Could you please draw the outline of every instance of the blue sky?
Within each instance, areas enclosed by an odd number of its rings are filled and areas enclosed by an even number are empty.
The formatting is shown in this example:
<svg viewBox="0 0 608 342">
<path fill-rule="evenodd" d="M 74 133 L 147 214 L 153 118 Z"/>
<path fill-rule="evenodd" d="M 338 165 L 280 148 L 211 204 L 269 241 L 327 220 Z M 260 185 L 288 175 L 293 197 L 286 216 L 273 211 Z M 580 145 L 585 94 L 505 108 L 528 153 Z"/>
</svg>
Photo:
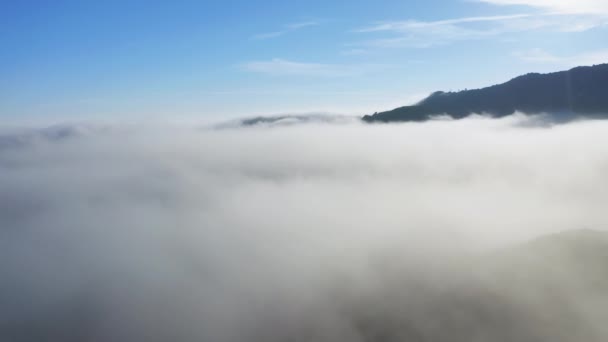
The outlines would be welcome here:
<svg viewBox="0 0 608 342">
<path fill-rule="evenodd" d="M 83 118 L 150 117 L 190 117 L 211 118 L 283 113 L 323 112 L 364 114 L 410 103 L 434 90 L 456 90 L 500 83 L 522 73 L 555 71 L 575 66 L 608 62 L 608 0 L 543 0 L 317 1 L 248 1 L 244 0 L 190 1 L 129 1 L 0 0 L 0 116 L 4 118 L 57 117 Z"/>
</svg>

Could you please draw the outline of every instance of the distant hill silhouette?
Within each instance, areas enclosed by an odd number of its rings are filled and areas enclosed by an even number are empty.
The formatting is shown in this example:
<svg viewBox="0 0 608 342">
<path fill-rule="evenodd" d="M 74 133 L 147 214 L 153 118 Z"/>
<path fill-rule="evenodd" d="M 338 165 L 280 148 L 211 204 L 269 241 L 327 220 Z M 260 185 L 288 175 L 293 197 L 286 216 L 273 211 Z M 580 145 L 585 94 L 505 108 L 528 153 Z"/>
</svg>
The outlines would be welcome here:
<svg viewBox="0 0 608 342">
<path fill-rule="evenodd" d="M 473 113 L 482 113 L 497 117 L 504 117 L 519 111 L 530 114 L 546 112 L 550 113 L 560 120 L 583 115 L 590 117 L 608 117 L 608 63 L 589 67 L 579 67 L 566 71 L 544 74 L 532 73 L 517 77 L 505 83 L 480 89 L 455 92 L 436 92 L 415 105 L 402 107 L 389 111 L 364 116 L 363 121 L 370 122 L 423 121 L 437 115 L 447 115 L 456 119 L 465 117 Z"/>
<path fill-rule="evenodd" d="M 336 123 L 346 123 L 360 119 L 353 116 L 347 116 L 318 113 L 311 113 L 309 114 L 291 114 L 268 116 L 260 116 L 240 119 L 232 120 L 214 125 L 213 128 L 218 129 L 227 129 L 264 126 L 267 127 L 277 127 L 298 125 L 307 124 Z M 0 137 L 0 148 L 2 143 L 1 136 Z"/>
</svg>

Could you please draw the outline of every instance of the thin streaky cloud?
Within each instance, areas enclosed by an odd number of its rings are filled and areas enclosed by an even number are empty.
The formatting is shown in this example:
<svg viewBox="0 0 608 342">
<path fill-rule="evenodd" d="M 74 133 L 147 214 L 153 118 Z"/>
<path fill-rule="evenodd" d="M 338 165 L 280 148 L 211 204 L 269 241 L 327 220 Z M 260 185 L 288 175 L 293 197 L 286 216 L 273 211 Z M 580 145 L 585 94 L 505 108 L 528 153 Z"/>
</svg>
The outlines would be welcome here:
<svg viewBox="0 0 608 342">
<path fill-rule="evenodd" d="M 608 14 L 608 1 L 604 0 L 579 0 L 575 1 L 571 0 L 479 0 L 477 1 L 496 5 L 518 5 L 538 8 L 564 14 L 592 14 L 596 15 L 601 13 Z"/>
<path fill-rule="evenodd" d="M 371 53 L 372 52 L 368 49 L 347 49 L 342 51 L 341 50 L 341 54 L 347 56 L 356 56 L 367 55 Z"/>
<path fill-rule="evenodd" d="M 307 22 L 302 22 L 290 24 L 286 26 L 288 29 L 295 30 L 308 27 L 317 26 L 319 25 L 319 23 L 314 21 L 309 21 Z"/>
<path fill-rule="evenodd" d="M 264 61 L 253 61 L 242 64 L 238 66 L 245 71 L 276 76 L 320 77 L 324 78 L 347 77 L 359 76 L 365 74 L 382 70 L 387 68 L 387 65 L 369 64 L 336 64 L 314 63 L 292 61 L 278 58 Z"/>
<path fill-rule="evenodd" d="M 229 96 L 236 95 L 278 95 L 276 94 L 285 95 L 349 95 L 372 96 L 378 96 L 386 94 L 382 91 L 329 91 L 291 90 L 286 89 L 282 90 L 270 89 L 272 90 L 239 90 L 233 91 L 229 90 L 207 91 L 197 93 L 202 96 L 212 96 L 225 95 Z M 428 95 L 426 92 L 424 96 Z"/>
<path fill-rule="evenodd" d="M 289 24 L 284 26 L 284 29 L 276 31 L 264 33 L 257 34 L 251 37 L 256 40 L 263 40 L 268 39 L 277 38 L 294 31 L 300 30 L 306 28 L 321 25 L 317 22 L 313 21 L 306 22 L 300 22 Z"/>
<path fill-rule="evenodd" d="M 468 17 L 435 21 L 422 21 L 412 20 L 389 22 L 381 23 L 371 27 L 356 30 L 356 32 L 361 32 L 363 33 L 368 32 L 409 30 L 415 28 L 420 28 L 444 26 L 466 23 L 482 22 L 501 21 L 530 17 L 530 14 L 516 14 L 518 15 L 496 16 L 474 17 Z"/>
<path fill-rule="evenodd" d="M 271 32 L 259 34 L 254 35 L 252 38 L 256 40 L 261 40 L 275 38 L 281 36 L 287 32 L 285 31 L 274 31 L 276 32 Z"/>
<path fill-rule="evenodd" d="M 514 52 L 512 55 L 522 61 L 532 63 L 549 64 L 565 68 L 583 65 L 593 65 L 605 63 L 608 61 L 608 49 L 604 49 L 592 51 L 587 51 L 572 55 L 562 56 L 554 54 L 539 48 L 534 49 Z"/>
<path fill-rule="evenodd" d="M 369 47 L 382 48 L 427 48 L 462 41 L 483 39 L 494 36 L 540 30 L 555 32 L 583 32 L 595 28 L 608 25 L 608 16 L 599 14 L 572 14 L 556 12 L 548 12 L 536 14 L 525 13 L 521 14 L 473 17 L 468 17 L 431 21 L 408 20 L 400 21 L 383 22 L 354 31 L 362 34 L 371 33 L 387 33 L 391 36 L 380 37 L 352 44 L 353 48 Z M 484 29 L 469 24 L 486 23 Z"/>
</svg>

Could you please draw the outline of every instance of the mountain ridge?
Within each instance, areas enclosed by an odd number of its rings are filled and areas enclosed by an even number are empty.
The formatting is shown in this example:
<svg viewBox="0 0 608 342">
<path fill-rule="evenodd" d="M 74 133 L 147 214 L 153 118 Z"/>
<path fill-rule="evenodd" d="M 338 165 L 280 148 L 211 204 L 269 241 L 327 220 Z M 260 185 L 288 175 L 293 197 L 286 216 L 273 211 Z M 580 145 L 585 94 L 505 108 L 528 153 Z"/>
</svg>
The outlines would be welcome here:
<svg viewBox="0 0 608 342">
<path fill-rule="evenodd" d="M 608 63 L 599 65 L 578 67 L 569 70 L 544 74 L 536 73 L 530 73 L 516 77 L 504 83 L 478 89 L 450 92 L 436 91 L 415 105 L 401 107 L 387 111 L 363 116 L 363 122 L 386 122 L 425 121 L 430 119 L 434 116 L 446 115 L 455 119 L 463 118 L 474 113 L 485 114 L 494 117 L 504 117 L 519 111 L 527 114 L 544 113 L 552 113 L 553 118 L 557 120 L 566 120 L 582 116 L 598 118 L 608 118 Z"/>
</svg>

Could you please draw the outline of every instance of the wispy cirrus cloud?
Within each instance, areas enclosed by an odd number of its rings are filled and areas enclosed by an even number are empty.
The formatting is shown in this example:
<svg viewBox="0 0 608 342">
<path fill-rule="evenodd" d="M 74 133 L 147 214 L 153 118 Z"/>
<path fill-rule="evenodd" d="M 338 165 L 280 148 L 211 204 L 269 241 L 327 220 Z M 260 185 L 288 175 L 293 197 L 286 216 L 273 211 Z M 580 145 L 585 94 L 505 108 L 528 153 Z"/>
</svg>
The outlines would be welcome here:
<svg viewBox="0 0 608 342">
<path fill-rule="evenodd" d="M 421 21 L 411 20 L 392 22 L 386 22 L 369 27 L 357 30 L 357 32 L 367 32 L 390 31 L 408 31 L 413 29 L 438 27 L 447 26 L 465 23 L 484 22 L 492 22 L 529 17 L 531 14 L 515 14 L 517 15 L 495 16 L 469 17 L 435 21 Z"/>
<path fill-rule="evenodd" d="M 532 6 L 542 9 L 543 13 L 537 11 L 519 14 L 454 18 L 444 20 L 430 21 L 410 20 L 381 22 L 354 31 L 358 33 L 371 34 L 387 34 L 387 36 L 373 38 L 352 45 L 385 48 L 405 47 L 410 48 L 425 48 L 452 43 L 459 41 L 474 40 L 507 34 L 541 30 L 556 32 L 582 32 L 602 26 L 608 25 L 608 11 L 602 11 L 605 5 L 597 3 L 597 11 L 593 11 L 594 7 L 589 4 L 584 10 L 578 9 L 566 10 L 570 7 L 550 6 Z M 542 2 L 542 0 L 477 0 L 499 5 Z"/>
<path fill-rule="evenodd" d="M 289 24 L 284 26 L 283 29 L 271 32 L 262 33 L 252 36 L 252 39 L 257 40 L 263 40 L 275 38 L 279 37 L 291 32 L 299 30 L 304 28 L 316 26 L 320 25 L 320 23 L 315 21 L 308 21 L 304 22 L 300 22 Z"/>
<path fill-rule="evenodd" d="M 542 9 L 564 14 L 600 14 L 598 13 L 608 14 L 608 1 L 604 0 L 575 0 L 577 1 L 569 0 L 479 0 L 477 1 L 498 5 L 519 5 L 540 8 Z"/>
<path fill-rule="evenodd" d="M 525 62 L 534 63 L 550 64 L 562 67 L 571 67 L 583 65 L 592 65 L 606 63 L 608 62 L 608 49 L 605 49 L 583 52 L 573 55 L 566 56 L 554 54 L 542 49 L 537 48 L 535 49 L 521 51 L 517 51 L 512 54 L 514 56 Z"/>
<path fill-rule="evenodd" d="M 530 14 L 518 14 L 514 15 L 509 15 L 474 17 L 467 17 L 434 21 L 426 21 L 412 20 L 381 22 L 370 26 L 355 30 L 358 33 L 386 33 L 391 35 L 387 37 L 382 37 L 364 41 L 356 45 L 386 48 L 402 47 L 419 48 L 426 48 L 456 41 L 478 39 L 487 37 L 499 34 L 504 23 L 508 21 L 524 19 L 530 17 Z M 485 26 L 480 29 L 479 25 Z"/>
<path fill-rule="evenodd" d="M 372 52 L 368 49 L 356 48 L 352 48 L 350 49 L 346 49 L 341 51 L 341 54 L 345 56 L 358 56 L 367 55 L 371 53 Z"/>
<path fill-rule="evenodd" d="M 538 25 L 529 25 L 530 28 L 552 28 L 562 32 L 583 32 L 598 27 L 608 25 L 608 1 L 604 0 L 476 0 L 480 2 L 501 6 L 523 6 L 542 11 L 533 17 L 532 23 L 536 22 Z"/>
<path fill-rule="evenodd" d="M 299 62 L 276 58 L 273 59 L 264 61 L 252 61 L 240 65 L 240 68 L 246 71 L 276 76 L 297 76 L 320 77 L 345 77 L 356 76 L 379 70 L 387 66 L 371 64 L 336 64 L 314 63 Z"/>
<path fill-rule="evenodd" d="M 315 21 L 306 21 L 308 22 L 303 22 L 293 23 L 286 26 L 288 28 L 286 29 L 295 30 L 307 27 L 316 26 L 320 25 L 321 24 Z"/>
</svg>

